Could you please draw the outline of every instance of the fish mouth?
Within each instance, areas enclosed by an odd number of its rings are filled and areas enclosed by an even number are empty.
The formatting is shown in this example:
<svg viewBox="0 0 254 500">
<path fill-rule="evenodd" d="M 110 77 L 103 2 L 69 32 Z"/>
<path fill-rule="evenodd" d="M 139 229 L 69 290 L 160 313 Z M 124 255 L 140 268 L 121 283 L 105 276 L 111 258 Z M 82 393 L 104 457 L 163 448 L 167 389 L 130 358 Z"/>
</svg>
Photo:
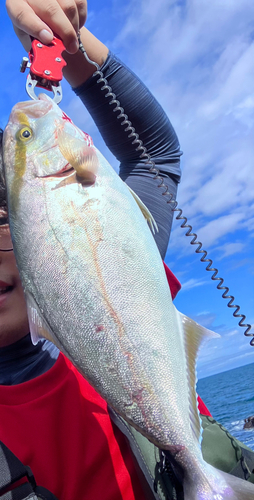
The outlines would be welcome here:
<svg viewBox="0 0 254 500">
<path fill-rule="evenodd" d="M 28 118 L 40 118 L 46 115 L 53 107 L 53 102 L 43 94 L 40 95 L 38 100 L 24 101 L 19 103 L 14 106 L 10 116 L 10 120 L 16 121 L 20 124 L 20 113 L 24 113 Z"/>
</svg>

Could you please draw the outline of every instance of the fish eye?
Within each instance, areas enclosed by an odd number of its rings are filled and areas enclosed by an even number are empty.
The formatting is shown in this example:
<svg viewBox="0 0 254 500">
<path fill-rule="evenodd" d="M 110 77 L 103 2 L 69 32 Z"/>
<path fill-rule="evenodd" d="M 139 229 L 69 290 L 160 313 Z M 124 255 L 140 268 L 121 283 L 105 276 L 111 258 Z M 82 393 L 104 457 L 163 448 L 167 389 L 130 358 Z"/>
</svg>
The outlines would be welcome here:
<svg viewBox="0 0 254 500">
<path fill-rule="evenodd" d="M 23 140 L 21 141 L 26 141 L 32 138 L 32 134 L 33 136 L 31 128 L 27 126 L 24 127 L 21 127 L 23 128 L 19 130 L 18 135 L 19 139 Z"/>
</svg>

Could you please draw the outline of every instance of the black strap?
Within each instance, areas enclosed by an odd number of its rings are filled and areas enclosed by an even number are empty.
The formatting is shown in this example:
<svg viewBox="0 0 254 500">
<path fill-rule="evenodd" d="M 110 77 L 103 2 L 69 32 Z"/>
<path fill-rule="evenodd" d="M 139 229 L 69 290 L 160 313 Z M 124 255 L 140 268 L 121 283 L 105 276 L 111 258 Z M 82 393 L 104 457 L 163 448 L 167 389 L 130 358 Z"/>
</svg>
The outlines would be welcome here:
<svg viewBox="0 0 254 500">
<path fill-rule="evenodd" d="M 4 443 L 0 441 L 0 500 L 58 500 L 55 496 L 45 488 L 37 486 L 34 476 L 29 466 L 25 466 L 9 449 Z M 26 482 L 20 485 L 14 485 L 19 481 L 25 477 Z"/>
<path fill-rule="evenodd" d="M 12 490 L 8 491 L 2 495 L 0 496 L 1 500 L 39 500 L 33 489 L 30 484 L 31 483 L 25 483 L 25 484 L 18 486 Z"/>
<path fill-rule="evenodd" d="M 234 468 L 230 472 L 230 474 L 234 475 L 242 479 L 249 480 L 249 479 L 254 472 L 254 453 L 244 448 L 241 448 L 241 452 L 242 454 L 240 459 Z"/>
<path fill-rule="evenodd" d="M 184 495 L 182 482 L 182 478 L 178 477 L 175 470 L 173 465 L 165 454 L 166 452 L 160 452 L 160 462 L 157 462 L 155 470 L 154 489 L 155 493 L 159 492 L 158 491 L 158 483 L 161 487 L 167 500 L 184 500 Z"/>
</svg>

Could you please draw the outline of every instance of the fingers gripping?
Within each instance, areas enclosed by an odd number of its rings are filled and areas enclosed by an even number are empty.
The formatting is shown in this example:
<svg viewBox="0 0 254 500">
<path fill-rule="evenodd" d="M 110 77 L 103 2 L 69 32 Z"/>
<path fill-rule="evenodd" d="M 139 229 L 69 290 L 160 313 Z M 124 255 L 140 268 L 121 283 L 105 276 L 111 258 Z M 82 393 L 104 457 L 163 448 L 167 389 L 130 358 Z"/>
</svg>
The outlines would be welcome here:
<svg viewBox="0 0 254 500">
<path fill-rule="evenodd" d="M 25 34 L 38 38 L 44 43 L 49 43 L 53 40 L 53 35 L 52 31 L 47 24 L 46 24 L 37 16 L 32 8 L 28 5 L 27 1 L 11 0 L 6 0 L 6 6 L 8 14 L 13 23 L 15 31 L 23 44 L 23 38 L 25 38 Z"/>
<path fill-rule="evenodd" d="M 86 0 L 43 0 L 43 2 L 40 0 L 6 0 L 6 8 L 15 28 L 37 38 L 43 43 L 50 43 L 53 37 L 53 31 L 62 39 L 67 51 L 74 54 L 78 49 L 77 37 L 76 33 L 86 20 L 87 5 Z"/>
</svg>

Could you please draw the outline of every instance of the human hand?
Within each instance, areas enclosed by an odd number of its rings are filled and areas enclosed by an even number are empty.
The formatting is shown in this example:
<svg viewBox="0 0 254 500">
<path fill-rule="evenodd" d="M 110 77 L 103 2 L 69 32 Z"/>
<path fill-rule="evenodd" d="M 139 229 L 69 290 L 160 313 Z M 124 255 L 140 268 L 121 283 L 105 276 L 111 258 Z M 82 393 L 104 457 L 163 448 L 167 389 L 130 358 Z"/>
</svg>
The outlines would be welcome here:
<svg viewBox="0 0 254 500">
<path fill-rule="evenodd" d="M 6 6 L 8 14 L 12 22 L 16 33 L 26 51 L 30 51 L 31 43 L 30 35 L 41 41 L 42 43 L 47 44 L 52 41 L 54 33 L 58 35 L 62 40 L 67 51 L 71 54 L 76 53 L 78 49 L 77 32 L 85 23 L 87 15 L 87 0 L 6 0 Z"/>
</svg>

